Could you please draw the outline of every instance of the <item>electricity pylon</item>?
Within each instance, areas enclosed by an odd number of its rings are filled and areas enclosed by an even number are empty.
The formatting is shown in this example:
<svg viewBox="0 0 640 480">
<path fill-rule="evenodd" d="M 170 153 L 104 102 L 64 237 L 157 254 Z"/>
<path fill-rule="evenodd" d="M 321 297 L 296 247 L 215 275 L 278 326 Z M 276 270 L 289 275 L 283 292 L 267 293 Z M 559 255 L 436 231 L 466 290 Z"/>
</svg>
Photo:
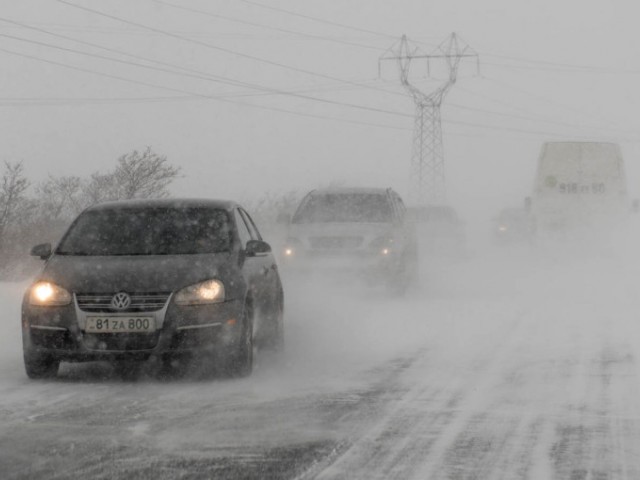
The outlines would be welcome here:
<svg viewBox="0 0 640 480">
<path fill-rule="evenodd" d="M 453 32 L 448 38 L 437 47 L 435 51 L 429 54 L 422 54 L 417 47 L 412 47 L 405 35 L 384 54 L 379 61 L 392 60 L 396 61 L 399 69 L 401 82 L 413 98 L 416 107 L 410 175 L 410 202 L 417 206 L 442 203 L 446 201 L 446 190 L 441 118 L 440 108 L 446 94 L 457 80 L 458 68 L 463 58 L 474 57 L 478 66 L 478 55 Z M 410 82 L 410 71 L 412 62 L 417 59 L 426 60 L 428 74 L 430 75 L 432 60 L 439 59 L 444 61 L 448 69 L 448 76 L 441 85 L 431 92 L 424 92 Z"/>
</svg>

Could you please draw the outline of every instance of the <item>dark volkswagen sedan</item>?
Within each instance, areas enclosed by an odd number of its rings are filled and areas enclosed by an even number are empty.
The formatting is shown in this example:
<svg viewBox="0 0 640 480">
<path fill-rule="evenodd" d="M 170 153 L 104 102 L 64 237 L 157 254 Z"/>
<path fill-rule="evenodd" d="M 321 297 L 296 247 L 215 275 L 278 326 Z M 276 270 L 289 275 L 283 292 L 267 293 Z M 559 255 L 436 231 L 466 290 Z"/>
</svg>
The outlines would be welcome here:
<svg viewBox="0 0 640 480">
<path fill-rule="evenodd" d="M 24 295 L 22 313 L 24 359 L 27 375 L 33 379 L 55 376 L 61 361 L 109 360 L 118 365 L 134 366 L 154 356 L 167 366 L 176 359 L 199 357 L 234 375 L 243 376 L 251 373 L 257 345 L 279 348 L 283 343 L 283 291 L 276 264 L 269 245 L 263 241 L 252 219 L 239 205 L 228 201 L 196 200 L 154 200 L 106 203 L 89 208 L 79 215 L 53 251 L 50 243 L 33 247 L 32 254 L 47 260 L 44 269 Z"/>
</svg>

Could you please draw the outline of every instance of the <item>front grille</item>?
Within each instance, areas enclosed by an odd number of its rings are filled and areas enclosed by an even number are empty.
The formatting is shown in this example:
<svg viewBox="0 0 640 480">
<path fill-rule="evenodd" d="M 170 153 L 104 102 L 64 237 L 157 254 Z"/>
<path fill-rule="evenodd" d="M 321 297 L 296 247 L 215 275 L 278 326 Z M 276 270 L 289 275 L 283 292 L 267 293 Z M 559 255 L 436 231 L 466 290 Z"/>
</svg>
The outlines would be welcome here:
<svg viewBox="0 0 640 480">
<path fill-rule="evenodd" d="M 124 351 L 151 350 L 156 346 L 159 338 L 159 332 L 153 333 L 129 333 L 115 334 L 111 333 L 107 334 L 84 334 L 83 339 L 85 345 L 89 350 L 110 351 Z"/>
<path fill-rule="evenodd" d="M 359 236 L 346 237 L 338 236 L 325 236 L 321 237 L 309 237 L 310 246 L 314 249 L 331 250 L 349 250 L 356 249 L 362 245 L 363 241 L 363 237 Z"/>
<path fill-rule="evenodd" d="M 76 297 L 79 308 L 83 311 L 88 312 L 151 312 L 161 310 L 169 299 L 170 293 L 159 292 L 153 293 L 130 293 L 131 303 L 129 307 L 125 310 L 114 309 L 111 305 L 111 301 L 115 293 L 77 293 Z"/>
</svg>

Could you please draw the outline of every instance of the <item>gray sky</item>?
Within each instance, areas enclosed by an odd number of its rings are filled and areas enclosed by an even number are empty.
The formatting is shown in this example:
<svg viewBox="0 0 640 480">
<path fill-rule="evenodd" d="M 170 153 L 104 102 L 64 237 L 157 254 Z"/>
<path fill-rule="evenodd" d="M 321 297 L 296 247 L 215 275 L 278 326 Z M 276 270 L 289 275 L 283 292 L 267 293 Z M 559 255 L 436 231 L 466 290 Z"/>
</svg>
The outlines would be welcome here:
<svg viewBox="0 0 640 480">
<path fill-rule="evenodd" d="M 150 28 L 140 27 L 53 0 L 1 1 L 0 56 L 4 67 L 0 73 L 0 125 L 4 160 L 23 160 L 29 177 L 36 181 L 49 174 L 85 176 L 97 170 L 109 170 L 119 155 L 148 145 L 181 167 L 185 176 L 173 188 L 177 195 L 244 198 L 270 191 L 306 190 L 329 182 L 392 187 L 407 195 L 414 104 L 400 88 L 396 71 L 388 65 L 378 78 L 378 57 L 404 33 L 428 52 L 454 30 L 477 51 L 482 62 L 479 77 L 466 67 L 443 105 L 448 190 L 451 202 L 464 211 L 474 211 L 480 198 L 486 210 L 519 203 L 531 188 L 536 160 L 542 141 L 570 139 L 620 142 L 627 164 L 630 192 L 638 194 L 640 135 L 638 80 L 640 76 L 640 34 L 636 26 L 640 7 L 632 1 L 576 1 L 328 0 L 162 0 L 72 0 L 68 2 Z M 273 89 L 313 97 L 317 100 L 273 93 Z"/>
</svg>

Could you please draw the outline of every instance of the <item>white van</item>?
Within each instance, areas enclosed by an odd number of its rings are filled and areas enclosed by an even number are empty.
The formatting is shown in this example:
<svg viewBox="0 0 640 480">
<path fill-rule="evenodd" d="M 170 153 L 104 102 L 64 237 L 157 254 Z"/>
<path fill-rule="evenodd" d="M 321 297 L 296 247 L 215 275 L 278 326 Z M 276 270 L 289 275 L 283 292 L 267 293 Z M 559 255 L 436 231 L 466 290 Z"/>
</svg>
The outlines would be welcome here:
<svg viewBox="0 0 640 480">
<path fill-rule="evenodd" d="M 619 146 L 612 143 L 588 142 L 550 142 L 544 144 L 539 158 L 534 187 L 529 207 L 538 233 L 564 232 L 583 229 L 604 228 L 614 225 L 625 217 L 629 211 L 629 204 L 623 160 Z"/>
</svg>

